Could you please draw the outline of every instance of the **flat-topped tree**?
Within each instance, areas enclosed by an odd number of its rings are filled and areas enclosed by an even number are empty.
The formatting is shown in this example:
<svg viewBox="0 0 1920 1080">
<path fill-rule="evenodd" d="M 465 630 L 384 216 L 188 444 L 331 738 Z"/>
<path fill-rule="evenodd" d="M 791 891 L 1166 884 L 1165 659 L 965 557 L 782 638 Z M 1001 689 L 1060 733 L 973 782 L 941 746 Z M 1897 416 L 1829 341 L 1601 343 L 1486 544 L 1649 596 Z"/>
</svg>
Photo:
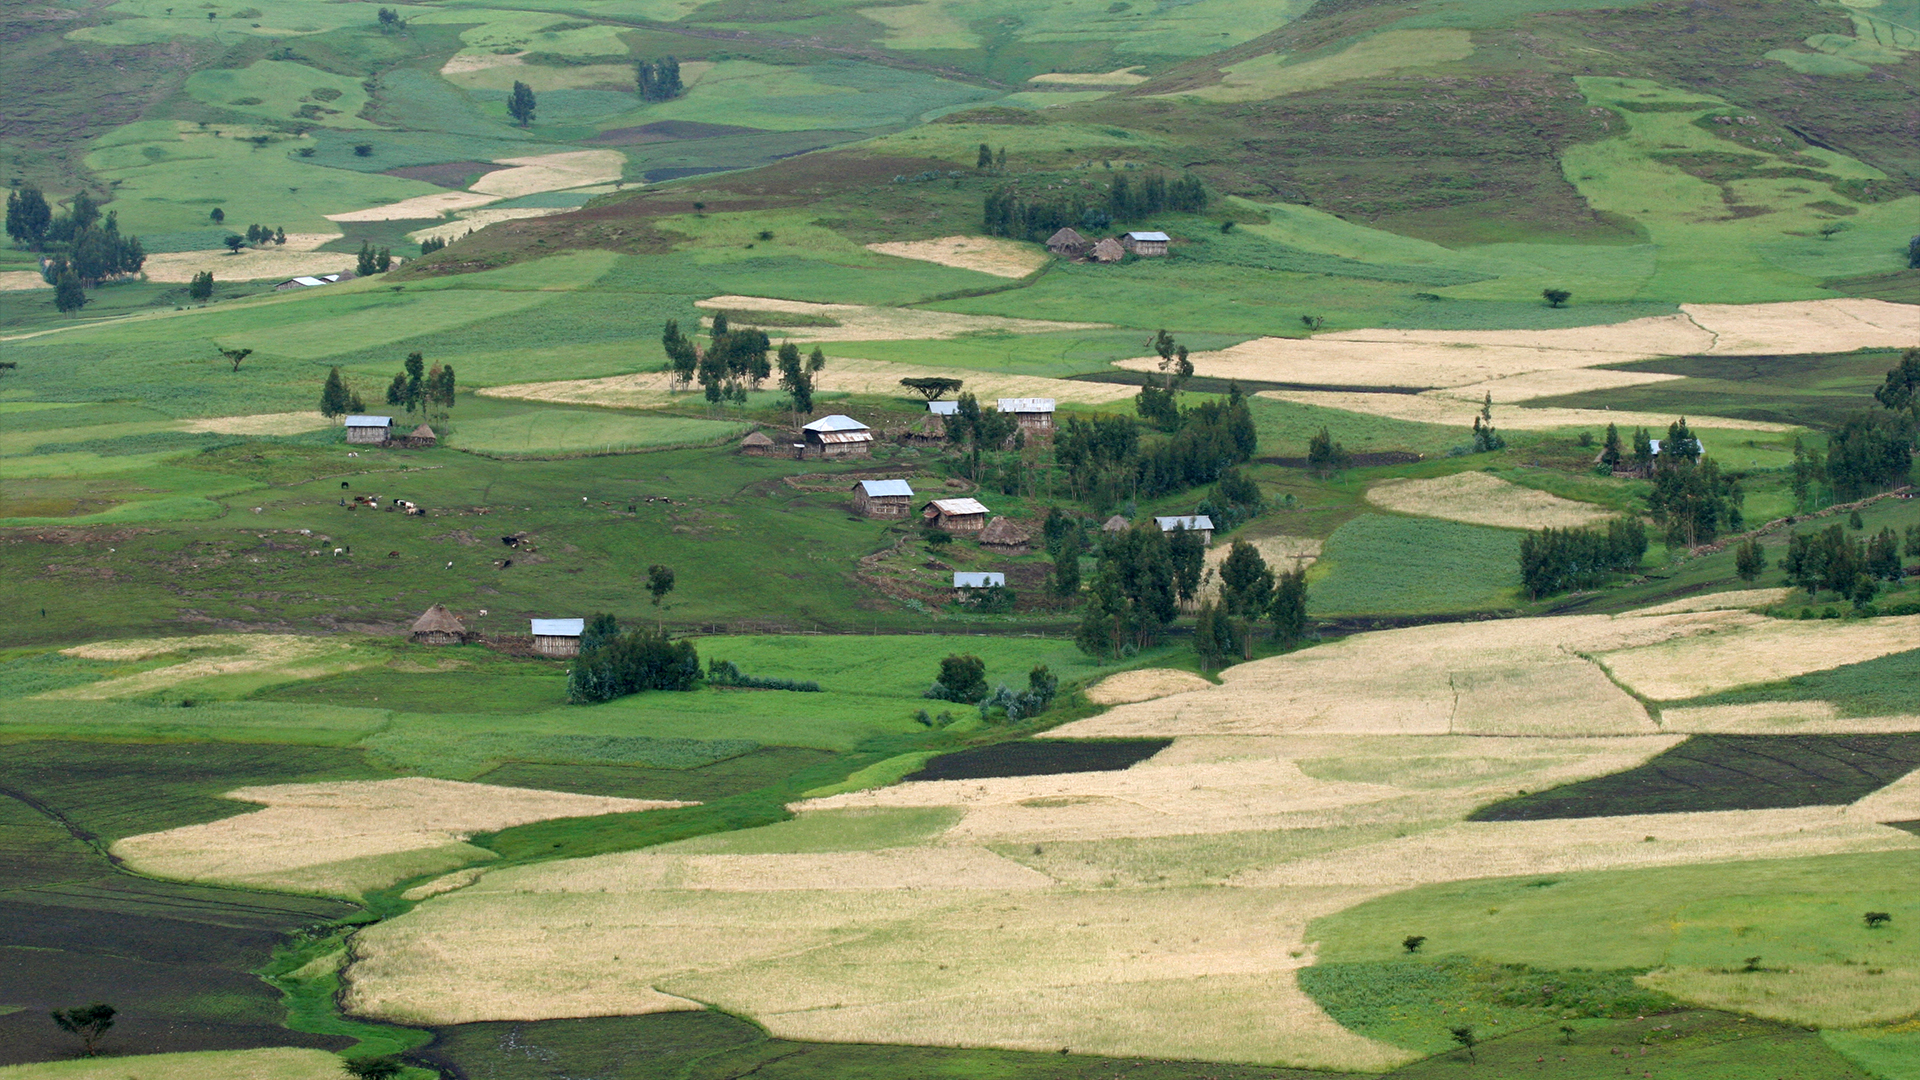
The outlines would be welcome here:
<svg viewBox="0 0 1920 1080">
<path fill-rule="evenodd" d="M 928 401 L 940 400 L 945 394 L 959 392 L 965 380 L 945 377 L 926 377 L 924 378 L 904 378 L 900 380 L 900 385 L 922 395 Z"/>
</svg>

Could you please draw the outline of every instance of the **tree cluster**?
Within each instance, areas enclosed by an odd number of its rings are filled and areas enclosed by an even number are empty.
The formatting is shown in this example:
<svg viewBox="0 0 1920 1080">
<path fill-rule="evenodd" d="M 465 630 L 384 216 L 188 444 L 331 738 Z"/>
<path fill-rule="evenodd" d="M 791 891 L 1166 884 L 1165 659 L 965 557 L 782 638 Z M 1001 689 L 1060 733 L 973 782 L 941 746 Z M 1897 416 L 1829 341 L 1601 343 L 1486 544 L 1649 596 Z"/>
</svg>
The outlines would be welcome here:
<svg viewBox="0 0 1920 1080">
<path fill-rule="evenodd" d="M 1667 545 L 1691 547 L 1711 543 L 1723 532 L 1738 532 L 1744 525 L 1742 509 L 1744 494 L 1736 478 L 1723 474 L 1712 459 L 1688 463 L 1676 457 L 1671 463 L 1665 462 L 1654 472 L 1653 490 L 1648 496 L 1648 510 L 1656 524 L 1664 528 Z M 1668 457 L 1663 443 L 1661 459 Z"/>
<path fill-rule="evenodd" d="M 203 301 L 211 298 L 214 285 L 214 276 L 211 271 L 196 272 L 189 285 L 188 294 L 190 299 Z"/>
<path fill-rule="evenodd" d="M 454 406 L 456 387 L 454 368 L 450 365 L 434 364 L 431 369 L 427 369 L 421 352 L 409 353 L 404 362 L 403 370 L 395 375 L 386 392 L 387 405 L 403 407 L 410 414 L 417 410 L 425 414 L 430 406 L 439 406 L 442 412 Z"/>
<path fill-rule="evenodd" d="M 380 7 L 377 11 L 378 27 L 384 33 L 393 33 L 406 29 L 407 21 L 399 11 L 385 7 Z"/>
<path fill-rule="evenodd" d="M 1203 668 L 1217 666 L 1238 650 L 1245 659 L 1251 659 L 1258 623 L 1271 622 L 1275 642 L 1289 647 L 1305 636 L 1307 595 L 1304 568 L 1274 572 L 1251 543 L 1235 541 L 1219 568 L 1217 597 L 1202 602 L 1195 620 L 1195 648 Z"/>
<path fill-rule="evenodd" d="M 1057 693 L 1059 679 L 1044 665 L 1037 665 L 1029 671 L 1027 688 L 1016 692 L 1003 683 L 997 686 L 994 691 L 978 703 L 982 720 L 988 720 L 995 709 L 1002 712 L 1010 722 L 1037 715 L 1046 710 Z"/>
<path fill-rule="evenodd" d="M 700 382 L 710 405 L 724 401 L 745 402 L 748 388 L 757 389 L 773 373 L 768 354 L 772 347 L 770 340 L 764 331 L 753 327 L 731 328 L 724 312 L 714 316 L 709 343 L 703 354 L 696 350 L 695 378 Z"/>
<path fill-rule="evenodd" d="M 1484 453 L 1505 449 L 1507 443 L 1492 424 L 1492 406 L 1490 390 L 1484 399 L 1482 408 L 1475 418 L 1472 427 L 1471 452 L 1475 454 Z"/>
<path fill-rule="evenodd" d="M 1207 400 L 1189 409 L 1178 409 L 1172 431 L 1143 440 L 1137 424 L 1123 416 L 1099 415 L 1088 421 L 1070 416 L 1055 435 L 1054 453 L 1068 487 L 1075 495 L 1107 506 L 1125 496 L 1151 498 L 1218 481 L 1234 466 L 1249 461 L 1257 450 L 1257 433 L 1247 401 L 1235 387 L 1225 401 Z"/>
<path fill-rule="evenodd" d="M 1898 536 L 1891 528 L 1883 529 L 1869 540 L 1849 538 L 1843 526 L 1836 524 L 1814 534 L 1794 533 L 1782 563 L 1788 583 L 1805 591 L 1811 596 L 1821 591 L 1836 592 L 1860 605 L 1869 602 L 1877 591 L 1879 581 L 1899 581 L 1903 574 Z"/>
<path fill-rule="evenodd" d="M 969 477 L 978 480 L 983 452 L 1002 449 L 1012 439 L 1017 449 L 1024 446 L 1024 437 L 1014 416 L 999 412 L 997 407 L 983 407 L 972 393 L 964 393 L 957 399 L 955 412 L 944 419 L 945 438 L 969 457 Z"/>
<path fill-rule="evenodd" d="M 685 93 L 677 58 L 669 56 L 661 60 L 638 60 L 635 65 L 636 92 L 643 101 L 652 102 L 670 101 Z"/>
<path fill-rule="evenodd" d="M 1187 347 L 1179 345 L 1163 327 L 1157 334 L 1151 345 L 1159 356 L 1160 381 L 1155 382 L 1150 375 L 1134 398 L 1136 411 L 1143 420 L 1165 432 L 1179 428 L 1181 419 L 1177 403 L 1177 394 L 1194 372 Z"/>
<path fill-rule="evenodd" d="M 1546 528 L 1521 538 L 1520 562 L 1522 585 L 1534 599 L 1563 592 L 1598 587 L 1610 574 L 1629 572 L 1638 567 L 1648 548 L 1647 530 L 1639 520 L 1626 518 L 1610 521 L 1604 530 L 1597 527 L 1559 529 Z"/>
<path fill-rule="evenodd" d="M 347 415 L 364 413 L 365 407 L 358 393 L 350 388 L 344 381 L 339 368 L 335 366 L 331 368 L 322 388 L 319 410 L 323 416 L 332 419 Z M 447 382 L 451 383 L 451 375 L 446 375 Z"/>
<path fill-rule="evenodd" d="M 663 631 L 642 628 L 609 633 L 603 624 L 590 641 L 583 633 L 581 649 L 568 674 L 568 698 L 575 703 L 603 702 L 647 690 L 688 691 L 696 687 L 701 673 L 696 649 L 690 641 L 673 639 Z"/>
<path fill-rule="evenodd" d="M 420 254 L 424 256 L 442 250 L 447 246 L 447 242 L 444 238 L 436 237 L 430 237 L 421 241 L 419 246 Z"/>
<path fill-rule="evenodd" d="M 985 698 L 990 693 L 985 674 L 985 660 L 970 654 L 952 654 L 941 661 L 938 675 L 922 696 L 929 699 L 950 701 L 963 704 L 974 704 Z"/>
<path fill-rule="evenodd" d="M 247 227 L 244 237 L 245 243 L 255 246 L 271 243 L 282 247 L 286 242 L 286 235 L 283 227 L 272 227 L 256 224 L 251 224 Z"/>
<path fill-rule="evenodd" d="M 1324 426 L 1309 439 L 1307 457 L 1308 467 L 1323 479 L 1350 466 L 1353 458 L 1343 445 L 1332 437 L 1328 428 Z"/>
<path fill-rule="evenodd" d="M 1885 489 L 1904 483 L 1910 475 L 1915 442 L 1914 421 L 1907 415 L 1860 413 L 1846 419 L 1830 434 L 1825 464 L 1825 474 L 1836 496 L 1843 499 L 1856 498 L 1875 490 Z"/>
<path fill-rule="evenodd" d="M 138 273 L 147 256 L 138 236 L 121 236 L 115 211 L 101 216 L 97 203 L 84 191 L 75 195 L 67 213 L 55 217 L 40 190 L 29 185 L 9 192 L 6 226 L 9 237 L 35 251 L 56 249 L 60 252 L 43 261 L 42 276 L 55 290 L 55 306 L 64 313 L 80 309 L 86 302 L 84 291 L 110 279 Z"/>
<path fill-rule="evenodd" d="M 1197 213 L 1204 211 L 1210 198 L 1199 178 L 1184 173 L 1171 181 L 1157 172 L 1144 177 L 1137 186 L 1130 184 L 1124 175 L 1117 175 L 1104 192 L 1088 190 L 1028 192 L 1012 185 L 986 195 L 983 206 L 983 227 L 986 234 L 1025 240 L 1042 240 L 1064 226 L 1101 231 L 1116 223 L 1136 220 L 1165 211 Z"/>
<path fill-rule="evenodd" d="M 390 248 L 383 247 L 375 250 L 368 241 L 364 241 L 357 254 L 355 275 L 359 277 L 365 277 L 387 272 L 391 268 L 392 260 Z"/>
<path fill-rule="evenodd" d="M 790 342 L 784 342 L 776 354 L 780 375 L 780 387 L 788 393 L 796 416 L 812 414 L 813 408 L 814 376 L 826 367 L 826 357 L 819 345 L 803 360 L 798 346 Z"/>
</svg>

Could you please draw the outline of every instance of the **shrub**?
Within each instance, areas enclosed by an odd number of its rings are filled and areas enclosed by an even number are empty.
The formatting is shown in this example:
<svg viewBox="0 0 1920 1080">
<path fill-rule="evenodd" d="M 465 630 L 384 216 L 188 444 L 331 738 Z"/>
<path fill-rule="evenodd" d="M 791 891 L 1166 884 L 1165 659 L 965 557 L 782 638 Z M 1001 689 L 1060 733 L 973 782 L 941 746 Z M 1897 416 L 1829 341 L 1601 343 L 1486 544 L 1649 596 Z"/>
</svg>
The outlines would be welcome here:
<svg viewBox="0 0 1920 1080">
<path fill-rule="evenodd" d="M 699 680 L 700 670 L 696 650 L 690 641 L 675 641 L 662 631 L 637 629 L 606 638 L 592 648 L 583 648 L 569 672 L 568 697 L 574 703 L 602 702 L 646 690 L 691 691 Z"/>
<path fill-rule="evenodd" d="M 954 654 L 942 659 L 938 678 L 922 696 L 930 699 L 945 700 L 965 704 L 975 704 L 988 696 L 989 690 L 985 677 L 985 662 L 977 656 Z"/>
<path fill-rule="evenodd" d="M 773 677 L 761 677 L 745 675 L 733 662 L 715 659 L 709 661 L 706 679 L 709 684 L 734 687 L 802 692 L 822 692 L 821 686 L 814 680 L 796 680 Z"/>
</svg>

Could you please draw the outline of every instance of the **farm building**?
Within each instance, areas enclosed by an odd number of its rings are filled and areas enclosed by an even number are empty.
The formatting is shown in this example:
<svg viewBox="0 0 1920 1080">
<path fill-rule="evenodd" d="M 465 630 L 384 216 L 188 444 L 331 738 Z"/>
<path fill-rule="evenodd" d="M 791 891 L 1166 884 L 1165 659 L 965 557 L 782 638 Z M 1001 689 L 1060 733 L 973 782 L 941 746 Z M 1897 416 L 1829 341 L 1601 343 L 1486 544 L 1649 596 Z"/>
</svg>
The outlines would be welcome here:
<svg viewBox="0 0 1920 1080">
<path fill-rule="evenodd" d="M 1100 263 L 1111 263 L 1120 261 L 1127 251 L 1120 242 L 1112 238 L 1104 238 L 1091 247 L 1088 257 L 1093 261 Z"/>
<path fill-rule="evenodd" d="M 899 436 L 902 441 L 915 445 L 930 445 L 944 442 L 946 438 L 945 424 L 943 418 L 937 415 L 929 415 L 922 418 L 902 431 Z"/>
<path fill-rule="evenodd" d="M 1050 237 L 1045 244 L 1048 250 L 1056 256 L 1069 259 L 1084 257 L 1093 244 L 1071 227 L 1063 227 Z"/>
<path fill-rule="evenodd" d="M 1133 231 L 1125 234 L 1121 239 L 1121 243 L 1125 250 L 1141 257 L 1152 257 L 1165 256 L 1168 252 L 1170 237 L 1163 232 L 1151 231 Z"/>
<path fill-rule="evenodd" d="M 530 619 L 531 632 L 534 650 L 542 655 L 559 657 L 578 656 L 585 620 L 580 618 L 552 619 L 536 619 Z"/>
<path fill-rule="evenodd" d="M 762 432 L 755 431 L 745 436 L 740 445 L 740 453 L 749 456 L 773 456 L 779 453 L 779 448 L 772 439 Z"/>
<path fill-rule="evenodd" d="M 1159 516 L 1154 519 L 1162 532 L 1172 532 L 1182 530 L 1199 534 L 1203 544 L 1210 544 L 1214 527 L 1209 516 L 1203 515 L 1188 515 L 1184 516 Z"/>
<path fill-rule="evenodd" d="M 956 415 L 958 408 L 958 401 L 928 401 L 928 410 L 931 415 L 942 417 Z"/>
<path fill-rule="evenodd" d="M 870 517 L 907 517 L 911 512 L 911 502 L 914 494 L 908 481 L 900 479 L 887 480 L 868 480 L 857 483 L 853 488 L 853 506 L 859 512 Z"/>
<path fill-rule="evenodd" d="M 1031 534 L 1003 515 L 990 521 L 977 539 L 982 547 L 1008 554 L 1025 554 L 1031 550 Z"/>
<path fill-rule="evenodd" d="M 922 515 L 926 522 L 936 528 L 949 532 L 979 532 L 985 529 L 988 508 L 973 498 L 931 500 L 924 508 Z"/>
<path fill-rule="evenodd" d="M 466 643 L 467 632 L 463 624 L 443 604 L 435 604 L 420 616 L 411 627 L 411 640 L 415 643 L 431 645 L 454 645 Z"/>
<path fill-rule="evenodd" d="M 429 449 L 437 446 L 437 435 L 427 424 L 423 423 L 406 435 L 393 440 L 393 444 L 400 447 L 414 449 Z"/>
<path fill-rule="evenodd" d="M 1050 398 L 999 398 L 997 408 L 1000 413 L 1013 415 L 1020 428 L 1032 432 L 1049 432 L 1053 430 L 1056 401 Z"/>
<path fill-rule="evenodd" d="M 954 572 L 953 577 L 953 588 L 958 591 L 999 587 L 1005 587 L 1005 574 L 998 572 Z"/>
<path fill-rule="evenodd" d="M 344 424 L 348 443 L 365 444 L 385 444 L 391 439 L 393 420 L 389 416 L 351 415 L 345 418 Z"/>
<path fill-rule="evenodd" d="M 1122 533 L 1128 531 L 1131 527 L 1131 522 L 1123 516 L 1115 514 L 1105 521 L 1102 526 L 1102 531 L 1110 533 Z"/>
<path fill-rule="evenodd" d="M 1662 440 L 1658 439 L 1648 439 L 1652 455 L 1656 457 L 1660 456 L 1661 450 Z M 1699 457 L 1705 457 L 1705 452 L 1704 444 L 1695 438 L 1694 442 L 1699 452 Z"/>
<path fill-rule="evenodd" d="M 333 273 L 315 276 L 299 276 L 280 283 L 274 286 L 274 291 L 285 291 L 322 286 L 353 278 L 354 274 L 344 271 L 339 273 Z"/>
<path fill-rule="evenodd" d="M 873 438 L 871 428 L 847 416 L 836 413 L 809 423 L 802 429 L 803 441 L 802 455 L 830 458 L 861 457 L 870 455 Z"/>
</svg>

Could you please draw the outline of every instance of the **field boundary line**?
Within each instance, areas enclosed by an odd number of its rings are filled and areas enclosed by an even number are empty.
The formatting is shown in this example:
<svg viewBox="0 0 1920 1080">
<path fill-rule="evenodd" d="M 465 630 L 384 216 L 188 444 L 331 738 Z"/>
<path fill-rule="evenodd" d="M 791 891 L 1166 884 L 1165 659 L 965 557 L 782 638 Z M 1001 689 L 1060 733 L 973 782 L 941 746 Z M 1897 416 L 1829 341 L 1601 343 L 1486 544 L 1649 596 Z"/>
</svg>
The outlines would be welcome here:
<svg viewBox="0 0 1920 1080">
<path fill-rule="evenodd" d="M 1620 680 L 1615 674 L 1597 655 L 1569 648 L 1563 645 L 1560 650 L 1593 665 L 1616 687 L 1639 703 L 1651 721 L 1661 733 L 1665 732 L 1661 710 L 1656 702 L 1640 693 Z"/>
</svg>

